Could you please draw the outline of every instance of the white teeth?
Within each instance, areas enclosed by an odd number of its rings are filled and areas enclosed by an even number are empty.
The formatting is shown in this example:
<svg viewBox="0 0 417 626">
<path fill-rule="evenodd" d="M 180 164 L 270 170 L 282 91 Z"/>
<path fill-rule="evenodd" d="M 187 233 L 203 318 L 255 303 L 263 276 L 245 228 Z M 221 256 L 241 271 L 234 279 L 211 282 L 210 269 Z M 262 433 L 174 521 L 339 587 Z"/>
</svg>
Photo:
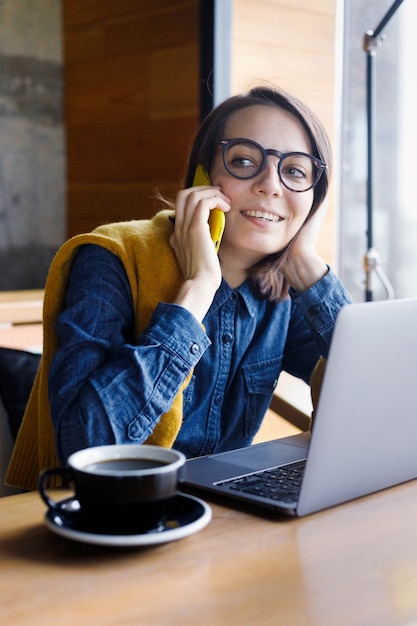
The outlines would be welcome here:
<svg viewBox="0 0 417 626">
<path fill-rule="evenodd" d="M 254 217 L 264 219 L 269 221 L 276 222 L 280 221 L 281 219 L 280 217 L 274 214 L 265 212 L 258 210 L 250 210 L 248 211 L 243 211 L 244 215 L 246 215 L 250 217 Z"/>
</svg>

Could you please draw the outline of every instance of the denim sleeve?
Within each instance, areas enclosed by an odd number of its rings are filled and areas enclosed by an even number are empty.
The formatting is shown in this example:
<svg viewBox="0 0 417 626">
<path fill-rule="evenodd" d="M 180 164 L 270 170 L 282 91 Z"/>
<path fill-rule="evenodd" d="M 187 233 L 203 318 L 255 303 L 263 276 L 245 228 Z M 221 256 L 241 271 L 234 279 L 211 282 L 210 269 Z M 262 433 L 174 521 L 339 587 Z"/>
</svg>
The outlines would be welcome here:
<svg viewBox="0 0 417 626">
<path fill-rule="evenodd" d="M 107 250 L 98 246 L 86 245 L 79 250 L 73 264 L 66 295 L 66 305 L 57 322 L 59 348 L 52 362 L 49 379 L 49 396 L 52 420 L 55 428 L 59 456 L 62 463 L 73 452 L 80 448 L 111 443 L 141 443 L 151 434 L 161 415 L 169 409 L 175 396 L 186 377 L 199 360 L 210 342 L 197 320 L 185 309 L 174 304 L 160 303 L 155 310 L 147 328 L 138 338 L 133 336 L 134 316 L 132 298 L 124 267 L 119 259 Z"/>
<path fill-rule="evenodd" d="M 293 311 L 286 345 L 284 365 L 285 370 L 296 376 L 308 382 L 313 368 L 320 356 L 327 358 L 330 347 L 333 332 L 337 316 L 342 307 L 352 302 L 350 296 L 330 267 L 328 273 L 319 281 L 304 292 L 299 293 L 290 288 L 289 292 L 293 305 Z"/>
</svg>

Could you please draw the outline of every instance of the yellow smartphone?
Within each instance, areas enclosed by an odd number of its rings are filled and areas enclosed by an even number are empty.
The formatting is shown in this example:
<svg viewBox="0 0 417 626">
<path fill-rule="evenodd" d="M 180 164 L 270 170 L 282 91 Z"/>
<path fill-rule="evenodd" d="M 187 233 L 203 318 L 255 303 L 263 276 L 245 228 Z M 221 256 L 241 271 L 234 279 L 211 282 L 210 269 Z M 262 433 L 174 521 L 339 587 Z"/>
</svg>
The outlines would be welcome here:
<svg viewBox="0 0 417 626">
<path fill-rule="evenodd" d="M 225 225 L 225 217 L 224 212 L 218 209 L 214 209 L 210 211 L 209 224 L 211 236 L 214 243 L 216 252 L 218 252 Z M 206 170 L 202 165 L 198 165 L 195 174 L 193 181 L 193 186 L 208 185 L 212 185 L 208 174 Z"/>
</svg>

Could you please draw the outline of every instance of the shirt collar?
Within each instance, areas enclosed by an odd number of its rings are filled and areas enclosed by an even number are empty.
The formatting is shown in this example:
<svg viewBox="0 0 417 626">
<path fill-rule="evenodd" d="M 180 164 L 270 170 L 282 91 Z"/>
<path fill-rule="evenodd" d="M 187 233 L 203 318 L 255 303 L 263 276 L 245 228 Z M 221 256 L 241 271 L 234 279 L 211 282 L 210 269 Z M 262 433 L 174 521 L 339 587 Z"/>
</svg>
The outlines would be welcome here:
<svg viewBox="0 0 417 626">
<path fill-rule="evenodd" d="M 220 286 L 216 293 L 209 311 L 214 312 L 224 304 L 230 297 L 240 297 L 241 300 L 245 305 L 248 312 L 251 317 L 255 317 L 259 306 L 259 301 L 250 289 L 250 281 L 248 279 L 238 287 L 233 290 L 223 278 Z"/>
</svg>

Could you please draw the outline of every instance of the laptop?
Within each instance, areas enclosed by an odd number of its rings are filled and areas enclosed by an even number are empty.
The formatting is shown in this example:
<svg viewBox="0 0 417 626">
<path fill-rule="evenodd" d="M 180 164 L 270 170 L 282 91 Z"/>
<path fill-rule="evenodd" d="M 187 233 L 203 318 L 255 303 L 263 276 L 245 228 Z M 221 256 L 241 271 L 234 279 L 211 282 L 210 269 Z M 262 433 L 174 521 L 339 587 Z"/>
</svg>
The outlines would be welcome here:
<svg viewBox="0 0 417 626">
<path fill-rule="evenodd" d="M 289 515 L 302 516 L 417 478 L 417 298 L 349 304 L 342 309 L 337 318 L 312 433 L 303 433 L 227 452 L 186 460 L 180 480 L 186 491 L 222 496 L 224 502 L 235 500 Z M 283 487 L 288 479 L 292 487 Z"/>
</svg>

